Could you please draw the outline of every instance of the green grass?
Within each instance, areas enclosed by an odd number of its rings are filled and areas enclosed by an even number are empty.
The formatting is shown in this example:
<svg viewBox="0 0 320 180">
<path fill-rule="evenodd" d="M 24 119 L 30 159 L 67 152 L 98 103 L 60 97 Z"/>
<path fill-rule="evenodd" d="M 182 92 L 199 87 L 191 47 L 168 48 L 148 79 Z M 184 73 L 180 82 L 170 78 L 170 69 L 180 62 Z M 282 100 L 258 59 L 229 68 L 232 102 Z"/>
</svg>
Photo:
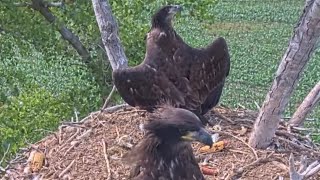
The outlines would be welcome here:
<svg viewBox="0 0 320 180">
<path fill-rule="evenodd" d="M 295 0 L 285 1 L 221 1 L 215 9 L 216 15 L 216 21 L 213 25 L 209 27 L 208 33 L 218 36 L 222 36 L 226 38 L 230 47 L 232 61 L 231 74 L 228 80 L 227 88 L 224 94 L 222 103 L 234 107 L 240 104 L 251 109 L 256 109 L 255 101 L 261 105 L 274 77 L 274 74 L 283 55 L 287 48 L 288 43 L 293 33 L 293 29 L 299 18 L 303 8 L 304 2 Z M 317 67 L 320 67 L 320 54 L 316 52 L 308 64 L 296 90 L 293 95 L 286 113 L 287 117 L 291 115 L 297 106 L 303 99 L 320 78 L 320 73 Z M 320 109 L 316 108 L 315 112 L 311 115 L 315 118 L 320 114 Z"/>
<path fill-rule="evenodd" d="M 189 43 L 196 46 L 202 46 L 211 42 L 214 37 L 222 36 L 227 40 L 231 54 L 231 73 L 228 79 L 221 103 L 230 107 L 237 107 L 242 106 L 256 110 L 257 108 L 256 104 L 261 105 L 270 86 L 274 77 L 275 72 L 283 55 L 287 48 L 288 44 L 293 32 L 293 29 L 297 22 L 304 6 L 304 1 L 299 0 L 282 0 L 254 1 L 242 0 L 238 1 L 228 0 L 221 0 L 213 10 L 215 15 L 215 19 L 214 23 L 201 30 L 202 32 L 192 30 L 194 27 L 193 22 L 188 24 L 189 31 L 182 28 L 185 24 L 177 26 L 178 31 L 184 38 Z M 308 64 L 296 90 L 293 95 L 288 108 L 286 112 L 286 116 L 290 116 L 299 104 L 317 82 L 320 78 L 320 57 L 317 51 Z M 310 116 L 317 119 L 320 114 L 320 109 L 318 106 Z"/>
</svg>

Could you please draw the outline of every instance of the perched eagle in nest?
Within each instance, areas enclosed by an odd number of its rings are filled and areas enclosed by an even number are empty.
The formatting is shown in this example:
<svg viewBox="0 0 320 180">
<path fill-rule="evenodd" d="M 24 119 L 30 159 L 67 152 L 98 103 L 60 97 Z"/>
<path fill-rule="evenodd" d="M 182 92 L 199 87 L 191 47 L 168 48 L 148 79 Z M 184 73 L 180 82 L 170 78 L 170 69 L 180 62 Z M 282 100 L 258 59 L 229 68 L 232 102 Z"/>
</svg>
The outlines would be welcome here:
<svg viewBox="0 0 320 180">
<path fill-rule="evenodd" d="M 134 180 L 204 180 L 203 176 L 193 153 L 190 141 L 198 141 L 211 146 L 213 142 L 210 134 L 205 130 L 203 125 L 197 116 L 193 113 L 187 110 L 179 108 L 166 108 L 158 108 L 151 116 L 148 123 L 143 127 L 146 133 L 142 141 L 132 149 L 129 153 L 124 156 L 124 160 L 130 163 L 137 163 L 141 170 L 136 173 L 137 176 L 133 177 Z"/>
<path fill-rule="evenodd" d="M 153 17 L 151 31 L 147 34 L 145 59 L 140 65 L 133 67 L 115 70 L 113 73 L 113 81 L 119 93 L 125 101 L 132 106 L 138 106 L 144 109 L 151 110 L 164 101 L 169 101 L 176 107 L 187 109 L 195 113 L 205 125 L 206 121 L 202 116 L 215 106 L 219 101 L 224 86 L 225 80 L 229 73 L 230 65 L 230 59 L 228 49 L 226 42 L 223 38 L 219 38 L 207 47 L 199 49 L 193 48 L 186 44 L 173 28 L 172 23 L 174 15 L 182 10 L 181 6 L 175 5 L 170 5 L 162 7 Z"/>
</svg>

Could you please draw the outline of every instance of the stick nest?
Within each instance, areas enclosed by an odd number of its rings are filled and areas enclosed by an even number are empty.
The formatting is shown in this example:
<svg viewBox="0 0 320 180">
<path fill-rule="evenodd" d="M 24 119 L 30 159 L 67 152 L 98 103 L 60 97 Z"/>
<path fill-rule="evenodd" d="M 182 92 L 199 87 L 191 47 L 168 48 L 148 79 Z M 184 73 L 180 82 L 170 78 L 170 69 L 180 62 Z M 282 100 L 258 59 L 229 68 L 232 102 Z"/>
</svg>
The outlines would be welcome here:
<svg viewBox="0 0 320 180">
<path fill-rule="evenodd" d="M 131 168 L 120 158 L 126 153 L 143 138 L 143 133 L 138 126 L 145 122 L 150 113 L 130 107 L 125 107 L 110 113 L 105 111 L 93 113 L 80 122 L 74 123 L 64 123 L 60 126 L 58 131 L 46 137 L 40 141 L 26 148 L 21 149 L 20 153 L 11 161 L 6 169 L 3 179 L 110 179 L 120 180 L 128 179 Z M 214 109 L 214 115 L 211 111 L 207 116 L 213 125 L 208 125 L 207 129 L 213 133 L 220 133 L 220 140 L 225 140 L 229 143 L 222 151 L 211 153 L 200 153 L 199 149 L 203 146 L 197 142 L 193 144 L 194 152 L 198 161 L 200 166 L 208 166 L 216 171 L 216 175 L 206 175 L 206 179 L 210 180 L 217 179 L 262 179 L 266 180 L 270 179 L 289 179 L 289 157 L 292 152 L 298 161 L 301 156 L 310 164 L 315 160 L 319 159 L 320 151 L 308 138 L 296 132 L 288 131 L 286 127 L 281 125 L 274 138 L 274 143 L 266 150 L 255 150 L 247 145 L 247 141 L 257 113 L 249 110 L 237 109 L 233 110 L 222 107 L 218 107 Z M 40 161 L 36 165 L 31 163 L 35 158 L 35 153 L 43 154 L 44 159 L 43 166 Z M 320 179 L 320 172 L 314 175 L 309 179 Z M 298 167 L 301 162 L 295 161 L 295 166 Z M 33 168 L 37 166 L 40 168 Z"/>
</svg>

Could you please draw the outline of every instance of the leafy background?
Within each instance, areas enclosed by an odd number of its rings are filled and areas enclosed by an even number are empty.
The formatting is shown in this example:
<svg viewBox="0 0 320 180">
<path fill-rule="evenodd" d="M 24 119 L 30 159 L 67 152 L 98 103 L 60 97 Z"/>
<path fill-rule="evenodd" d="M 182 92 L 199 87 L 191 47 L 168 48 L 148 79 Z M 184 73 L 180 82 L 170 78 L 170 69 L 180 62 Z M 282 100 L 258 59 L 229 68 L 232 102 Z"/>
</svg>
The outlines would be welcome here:
<svg viewBox="0 0 320 180">
<path fill-rule="evenodd" d="M 86 0 L 66 0 L 65 6 L 61 8 L 51 8 L 52 13 L 58 18 L 58 22 L 68 27 L 81 41 L 90 53 L 92 61 L 88 64 L 83 63 L 76 51 L 66 42 L 56 30 L 54 25 L 47 22 L 38 12 L 26 7 L 16 7 L 12 1 L 2 0 L 0 4 L 0 144 L 0 158 L 8 148 L 9 154 L 5 157 L 8 159 L 24 145 L 35 142 L 56 129 L 61 121 L 68 121 L 76 117 L 81 118 L 101 107 L 112 86 L 111 77 L 111 69 L 102 45 L 91 2 Z M 300 0 L 268 0 L 264 1 L 232 0 L 222 0 L 218 1 L 204 0 L 200 1 L 184 0 L 169 1 L 165 0 L 152 1 L 136 0 L 112 0 L 110 2 L 120 28 L 120 37 L 131 66 L 138 64 L 142 61 L 145 53 L 144 38 L 150 27 L 150 18 L 153 12 L 164 4 L 182 4 L 185 10 L 175 18 L 175 27 L 186 42 L 195 47 L 202 47 L 212 42 L 216 37 L 221 36 L 225 38 L 229 45 L 231 56 L 231 72 L 224 91 L 221 104 L 234 108 L 243 107 L 256 110 L 258 105 L 262 103 L 270 85 L 275 71 L 287 46 L 295 25 L 303 8 L 304 2 Z M 285 116 L 290 116 L 294 110 L 320 78 L 320 57 L 317 51 L 310 61 L 286 112 Z M 316 119 L 320 113 L 318 107 L 309 118 Z M 308 125 L 319 127 L 320 123 L 314 120 Z M 120 103 L 120 97 L 116 96 L 113 103 Z M 30 3 L 31 1 L 21 0 L 14 3 L 25 2 Z M 320 140 L 318 136 L 314 138 Z"/>
</svg>

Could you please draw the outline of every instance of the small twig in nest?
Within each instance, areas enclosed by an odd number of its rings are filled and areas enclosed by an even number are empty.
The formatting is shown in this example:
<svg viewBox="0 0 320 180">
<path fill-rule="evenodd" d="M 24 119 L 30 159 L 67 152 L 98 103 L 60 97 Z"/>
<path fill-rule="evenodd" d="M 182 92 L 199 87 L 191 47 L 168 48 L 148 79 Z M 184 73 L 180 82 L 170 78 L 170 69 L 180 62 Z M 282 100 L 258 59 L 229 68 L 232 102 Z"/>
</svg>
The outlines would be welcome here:
<svg viewBox="0 0 320 180">
<path fill-rule="evenodd" d="M 306 166 L 305 162 L 302 162 L 300 166 L 301 166 L 299 171 L 297 172 L 294 166 L 294 158 L 293 153 L 291 153 L 289 159 L 289 170 L 290 180 L 300 180 L 307 179 L 315 174 L 320 171 L 320 162 L 319 160 L 314 162 L 311 164 L 306 168 L 303 166 Z"/>
<path fill-rule="evenodd" d="M 280 136 L 284 136 L 291 139 L 295 138 L 301 140 L 308 142 L 311 146 L 316 147 L 316 146 L 309 138 L 299 135 L 301 134 L 292 133 L 286 132 L 288 131 L 277 130 L 276 133 L 276 135 Z"/>
<path fill-rule="evenodd" d="M 107 148 L 106 144 L 104 140 L 102 140 L 102 144 L 103 148 L 104 156 L 106 163 L 108 175 L 107 176 L 107 180 L 109 180 L 111 178 L 111 174 L 110 165 L 107 153 Z"/>
<path fill-rule="evenodd" d="M 118 110 L 123 108 L 130 107 L 130 105 L 126 104 L 122 104 L 114 106 L 104 109 L 103 112 L 112 113 Z"/>
<path fill-rule="evenodd" d="M 9 151 L 11 144 L 8 144 L 8 146 L 5 152 L 4 153 L 4 154 L 0 161 L 0 167 L 3 162 L 6 156 Z"/>
<path fill-rule="evenodd" d="M 80 141 L 75 141 L 70 143 L 73 144 L 67 149 L 63 155 L 64 156 L 65 156 L 76 146 L 80 144 Z"/>
<path fill-rule="evenodd" d="M 107 98 L 104 103 L 104 104 L 101 109 L 102 112 L 109 104 L 113 95 L 116 90 L 116 88 L 114 85 L 113 87 Z"/>
<path fill-rule="evenodd" d="M 231 134 L 227 132 L 226 132 L 211 130 L 213 133 L 216 133 L 225 135 L 230 136 L 240 141 L 248 147 L 250 148 L 254 155 L 256 159 L 260 159 L 259 158 L 256 151 L 255 150 L 255 149 L 250 146 L 250 145 L 240 138 L 238 138 L 238 137 Z"/>
<path fill-rule="evenodd" d="M 310 152 L 311 153 L 318 154 L 319 156 L 320 152 L 318 152 L 308 148 L 301 145 L 297 144 L 296 143 L 289 140 L 281 137 L 277 137 L 278 139 L 287 143 L 293 146 L 294 148 Z"/>
<path fill-rule="evenodd" d="M 235 122 L 229 118 L 216 111 L 213 110 L 214 114 L 215 115 L 221 118 L 222 119 L 227 121 L 231 123 L 231 124 L 235 124 Z"/>
<path fill-rule="evenodd" d="M 259 158 L 249 164 L 242 167 L 238 169 L 236 169 L 234 170 L 235 174 L 234 173 L 233 177 L 237 177 L 241 176 L 244 172 L 248 170 L 250 167 L 255 166 L 259 164 L 264 162 L 268 162 L 270 157 L 275 153 L 273 152 L 271 153 L 266 157 L 264 158 Z"/>
<path fill-rule="evenodd" d="M 61 178 L 62 178 L 63 175 L 70 170 L 73 165 L 75 161 L 75 158 L 64 170 L 60 173 L 58 177 Z"/>
</svg>

